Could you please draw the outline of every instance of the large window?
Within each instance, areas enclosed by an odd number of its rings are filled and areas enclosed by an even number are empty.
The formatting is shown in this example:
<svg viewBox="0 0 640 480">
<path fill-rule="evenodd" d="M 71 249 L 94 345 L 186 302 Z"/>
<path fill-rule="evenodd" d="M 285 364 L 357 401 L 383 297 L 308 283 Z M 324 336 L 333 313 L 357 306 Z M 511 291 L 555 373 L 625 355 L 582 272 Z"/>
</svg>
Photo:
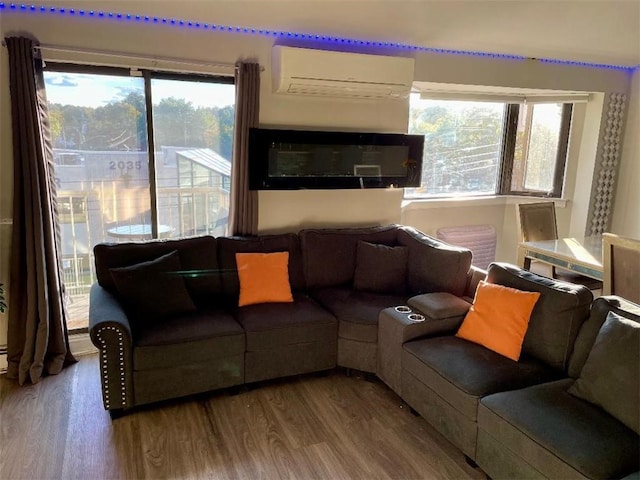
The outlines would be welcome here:
<svg viewBox="0 0 640 480">
<path fill-rule="evenodd" d="M 235 93 L 233 78 L 137 72 L 131 76 L 129 70 L 48 64 L 45 74 L 57 188 L 58 218 L 61 228 L 63 277 L 68 295 L 69 326 L 71 330 L 87 327 L 89 289 L 95 278 L 92 248 L 99 242 L 123 242 L 204 234 L 225 235 L 228 214 Z"/>
<path fill-rule="evenodd" d="M 501 194 L 522 194 L 552 197 L 560 197 L 562 190 L 572 108 L 571 103 L 518 103 L 424 99 L 414 93 L 410 103 L 409 134 L 425 134 L 422 180 L 422 187 L 405 189 L 405 197 L 410 198 L 426 198 L 446 196 Z"/>
</svg>

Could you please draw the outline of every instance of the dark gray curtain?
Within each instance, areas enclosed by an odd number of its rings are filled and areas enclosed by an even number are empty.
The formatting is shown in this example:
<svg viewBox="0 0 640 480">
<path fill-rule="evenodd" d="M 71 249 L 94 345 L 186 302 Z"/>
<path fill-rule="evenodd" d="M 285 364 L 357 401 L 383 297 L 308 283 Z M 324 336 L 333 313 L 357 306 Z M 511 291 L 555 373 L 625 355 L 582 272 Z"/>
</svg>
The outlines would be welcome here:
<svg viewBox="0 0 640 480">
<path fill-rule="evenodd" d="M 45 374 L 58 374 L 64 365 L 74 361 L 69 351 L 63 285 L 60 274 L 58 249 L 60 245 L 56 211 L 53 159 L 49 130 L 42 61 L 34 53 L 35 42 L 29 38 L 11 37 L 5 39 L 8 50 L 12 121 L 14 184 L 13 225 L 7 350 L 8 356 L 8 377 L 17 379 L 21 385 L 28 381 L 35 383 Z"/>
<path fill-rule="evenodd" d="M 229 222 L 229 232 L 235 235 L 256 235 L 258 226 L 258 191 L 249 191 L 248 158 L 248 136 L 250 127 L 258 127 L 259 117 L 260 67 L 258 63 L 247 63 L 239 62 L 236 66 L 236 97 L 234 135 L 232 170 L 232 183 Z"/>
</svg>

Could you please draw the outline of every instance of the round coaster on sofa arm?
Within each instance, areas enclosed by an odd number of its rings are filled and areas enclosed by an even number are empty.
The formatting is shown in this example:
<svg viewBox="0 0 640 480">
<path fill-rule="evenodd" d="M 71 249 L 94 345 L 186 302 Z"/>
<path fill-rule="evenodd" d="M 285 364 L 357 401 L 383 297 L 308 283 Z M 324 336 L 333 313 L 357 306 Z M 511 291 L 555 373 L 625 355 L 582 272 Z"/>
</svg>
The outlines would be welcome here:
<svg viewBox="0 0 640 480">
<path fill-rule="evenodd" d="M 399 313 L 404 313 L 408 314 L 412 312 L 412 309 L 408 306 L 404 305 L 400 305 L 395 307 L 395 311 Z"/>
</svg>

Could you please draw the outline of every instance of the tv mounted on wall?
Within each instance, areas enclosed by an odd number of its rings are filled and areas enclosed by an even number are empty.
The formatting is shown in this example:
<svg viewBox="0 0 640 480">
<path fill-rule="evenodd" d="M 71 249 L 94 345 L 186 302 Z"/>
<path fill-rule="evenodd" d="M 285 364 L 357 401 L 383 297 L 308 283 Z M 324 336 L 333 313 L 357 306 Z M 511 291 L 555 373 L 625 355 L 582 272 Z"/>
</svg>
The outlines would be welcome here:
<svg viewBox="0 0 640 480">
<path fill-rule="evenodd" d="M 252 128 L 249 135 L 249 183 L 252 190 L 336 189 L 384 188 L 393 187 L 420 187 L 424 136 L 417 135 L 343 132 L 289 130 Z"/>
</svg>

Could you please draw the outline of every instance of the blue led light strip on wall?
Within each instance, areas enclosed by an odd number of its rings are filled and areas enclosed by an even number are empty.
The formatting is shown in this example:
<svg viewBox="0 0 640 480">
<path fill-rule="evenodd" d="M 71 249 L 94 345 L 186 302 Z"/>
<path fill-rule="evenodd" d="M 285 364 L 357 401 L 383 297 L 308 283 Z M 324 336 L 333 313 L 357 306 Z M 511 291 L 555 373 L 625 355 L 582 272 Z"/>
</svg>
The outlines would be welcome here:
<svg viewBox="0 0 640 480">
<path fill-rule="evenodd" d="M 179 19 L 99 10 L 89 10 L 73 8 L 27 4 L 20 4 L 0 2 L 0 11 L 6 9 L 19 12 L 28 12 L 38 14 L 93 18 L 103 20 L 125 21 L 135 23 L 147 23 L 220 32 L 304 40 L 334 44 L 407 50 L 438 54 L 468 56 L 523 61 L 532 58 L 520 55 L 452 49 L 434 48 L 401 43 L 353 39 L 353 38 L 264 29 L 259 28 L 223 25 Z M 594 68 L 630 71 L 640 68 L 640 65 L 630 66 L 573 61 L 549 58 L 535 58 L 543 63 Z"/>
</svg>

